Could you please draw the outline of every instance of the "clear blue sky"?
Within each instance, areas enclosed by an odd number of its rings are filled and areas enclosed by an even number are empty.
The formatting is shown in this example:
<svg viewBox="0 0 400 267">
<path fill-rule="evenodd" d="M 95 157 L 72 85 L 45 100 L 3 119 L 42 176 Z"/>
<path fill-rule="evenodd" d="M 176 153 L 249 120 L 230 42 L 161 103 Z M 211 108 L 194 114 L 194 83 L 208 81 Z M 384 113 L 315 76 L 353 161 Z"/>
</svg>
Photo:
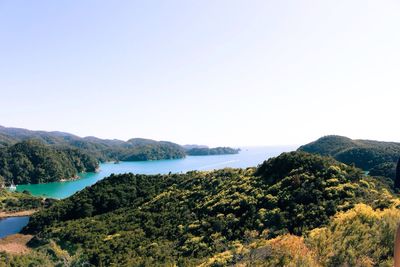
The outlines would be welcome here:
<svg viewBox="0 0 400 267">
<path fill-rule="evenodd" d="M 94 0 L 36 1 L 0 0 L 0 125 L 34 129 L 67 131 L 81 136 L 94 135 L 99 137 L 124 139 L 140 137 L 174 141 L 182 144 L 195 143 L 214 145 L 254 145 L 301 144 L 327 134 L 337 134 L 358 138 L 400 141 L 399 103 L 400 99 L 400 1 L 345 0 L 341 1 L 250 1 L 221 0 L 143 1 L 104 1 Z"/>
</svg>

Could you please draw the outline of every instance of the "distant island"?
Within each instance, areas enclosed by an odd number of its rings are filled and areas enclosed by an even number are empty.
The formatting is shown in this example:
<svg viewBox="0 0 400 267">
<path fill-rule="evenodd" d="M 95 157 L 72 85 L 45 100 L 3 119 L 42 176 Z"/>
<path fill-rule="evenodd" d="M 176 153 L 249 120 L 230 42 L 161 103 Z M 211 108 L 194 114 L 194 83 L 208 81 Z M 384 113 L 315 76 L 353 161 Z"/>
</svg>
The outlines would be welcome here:
<svg viewBox="0 0 400 267">
<path fill-rule="evenodd" d="M 185 144 L 187 145 L 183 145 L 183 148 L 187 150 L 189 150 L 195 148 L 207 148 L 209 147 L 205 145 L 189 144 Z"/>
<path fill-rule="evenodd" d="M 218 155 L 231 154 L 235 154 L 239 153 L 240 149 L 236 149 L 229 147 L 217 147 L 213 148 L 203 147 L 195 147 L 186 150 L 187 155 L 195 156 L 210 155 Z"/>
<path fill-rule="evenodd" d="M 95 137 L 79 137 L 75 135 L 63 132 L 32 131 L 20 128 L 9 128 L 0 126 L 0 183 L 11 184 L 43 183 L 75 179 L 80 172 L 93 172 L 99 167 L 99 162 L 114 161 L 141 161 L 171 159 L 180 159 L 190 155 L 217 155 L 238 153 L 239 150 L 227 147 L 210 148 L 203 146 L 193 145 L 189 147 L 166 141 L 158 141 L 141 138 L 135 138 L 125 141 L 114 139 L 102 139 Z"/>
</svg>

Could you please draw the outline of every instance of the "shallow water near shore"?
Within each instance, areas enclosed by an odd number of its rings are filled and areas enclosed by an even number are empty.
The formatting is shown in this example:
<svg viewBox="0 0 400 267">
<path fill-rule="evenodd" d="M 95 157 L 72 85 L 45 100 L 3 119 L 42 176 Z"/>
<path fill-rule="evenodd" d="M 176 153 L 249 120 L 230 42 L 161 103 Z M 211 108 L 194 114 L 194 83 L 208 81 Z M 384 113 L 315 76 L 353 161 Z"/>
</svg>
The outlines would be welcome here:
<svg viewBox="0 0 400 267">
<path fill-rule="evenodd" d="M 0 219 L 0 238 L 6 237 L 6 236 L 18 233 L 22 230 L 23 226 L 24 227 L 28 224 L 29 220 L 29 216 L 23 216 L 19 217 L 12 217 L 4 218 Z"/>
<path fill-rule="evenodd" d="M 84 173 L 79 175 L 79 179 L 71 181 L 57 182 L 43 184 L 17 185 L 17 191 L 27 190 L 33 195 L 42 196 L 60 199 L 65 198 L 83 189 L 112 174 L 116 174 L 132 172 L 138 174 L 166 174 L 170 172 L 175 173 L 184 173 L 193 170 L 208 170 L 219 169 L 227 167 L 238 168 L 253 167 L 258 165 L 269 158 L 279 155 L 280 153 L 295 150 L 296 146 L 276 146 L 272 147 L 243 147 L 239 154 L 207 156 L 188 156 L 183 159 L 168 160 L 148 161 L 135 162 L 105 163 L 100 164 L 100 170 L 96 173 Z"/>
</svg>

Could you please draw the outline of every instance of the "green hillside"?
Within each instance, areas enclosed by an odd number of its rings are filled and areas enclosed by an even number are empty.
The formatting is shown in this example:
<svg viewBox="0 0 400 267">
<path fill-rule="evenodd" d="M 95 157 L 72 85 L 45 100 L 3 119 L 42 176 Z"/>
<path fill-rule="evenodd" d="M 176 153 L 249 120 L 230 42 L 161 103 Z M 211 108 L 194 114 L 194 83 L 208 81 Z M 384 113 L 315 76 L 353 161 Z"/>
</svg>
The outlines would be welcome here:
<svg viewBox="0 0 400 267">
<path fill-rule="evenodd" d="M 57 201 L 53 199 L 45 199 L 40 197 L 36 197 L 24 192 L 23 193 L 17 192 L 10 192 L 5 189 L 0 189 L 0 212 L 11 212 L 9 213 L 30 210 L 36 210 L 41 208 L 50 206 L 53 203 Z"/>
<path fill-rule="evenodd" d="M 32 131 L 19 128 L 9 128 L 0 126 L 0 174 L 9 184 L 13 179 L 15 184 L 28 183 L 43 183 L 57 181 L 74 177 L 80 172 L 86 171 L 91 172 L 97 168 L 98 162 L 113 161 L 140 161 L 184 158 L 187 155 L 211 155 L 236 154 L 240 150 L 227 147 L 208 148 L 200 146 L 189 149 L 174 143 L 166 141 L 158 141 L 141 138 L 134 138 L 127 141 L 104 139 L 93 137 L 86 137 L 82 138 L 68 133 L 59 132 Z"/>
<path fill-rule="evenodd" d="M 182 158 L 186 156 L 184 148 L 171 142 L 161 141 L 156 141 L 148 139 L 137 138 L 126 141 L 101 139 L 94 137 L 88 137 L 82 138 L 71 134 L 60 132 L 55 132 L 33 131 L 17 128 L 8 128 L 0 126 L 0 176 L 8 185 L 12 181 L 16 184 L 39 183 L 44 183 L 58 181 L 75 177 L 79 172 L 92 172 L 96 170 L 99 162 L 111 160 L 130 161 L 139 161 Z"/>
<path fill-rule="evenodd" d="M 297 150 L 311 153 L 315 153 L 326 156 L 331 156 L 341 162 L 358 167 L 366 171 L 369 171 L 370 175 L 377 176 L 383 176 L 395 180 L 395 173 L 396 163 L 400 156 L 400 143 L 375 141 L 369 140 L 353 140 L 346 137 L 338 136 L 325 136 L 311 143 L 302 146 Z"/>
<path fill-rule="evenodd" d="M 186 153 L 189 155 L 195 156 L 206 155 L 218 155 L 231 154 L 235 154 L 239 153 L 240 149 L 236 149 L 228 147 L 217 147 L 213 148 L 203 147 L 196 147 L 188 149 L 187 148 Z"/>
<path fill-rule="evenodd" d="M 252 267 L 251 251 L 267 246 L 283 246 L 262 262 L 271 262 L 271 266 L 279 266 L 280 259 L 290 259 L 295 256 L 290 249 L 281 245 L 296 240 L 310 252 L 308 261 L 322 263 L 329 262 L 328 246 L 320 248 L 317 239 L 329 234 L 340 236 L 331 225 L 333 216 L 356 209 L 358 203 L 363 203 L 372 213 L 379 209 L 388 209 L 399 204 L 397 199 L 383 182 L 364 176 L 360 170 L 327 158 L 302 152 L 284 153 L 261 164 L 258 168 L 236 169 L 226 169 L 209 172 L 191 172 L 184 174 L 158 175 L 137 175 L 131 174 L 113 175 L 34 215 L 24 232 L 36 235 L 30 243 L 36 252 L 47 251 L 55 262 L 65 261 L 72 265 L 117 266 L 190 266 L 200 264 L 207 266 L 218 266 L 241 263 Z M 391 262 L 393 226 L 380 244 L 372 244 L 371 249 L 381 246 L 385 249 L 372 254 L 371 250 L 339 257 L 335 263 L 348 264 L 360 258 L 376 260 L 380 263 Z M 347 247 L 335 248 L 337 253 L 348 251 L 357 245 L 350 242 Z M 327 254 L 324 259 L 317 257 L 317 251 L 321 256 Z M 307 236 L 314 231 L 313 238 Z M 361 242 L 368 242 L 360 236 Z M 324 232 L 316 229 L 329 229 Z M 396 212 L 392 217 L 398 218 Z"/>
<path fill-rule="evenodd" d="M 31 140 L 35 140 L 53 147 L 60 148 L 65 148 L 65 147 L 77 149 L 83 153 L 86 153 L 100 161 L 120 160 L 131 161 L 157 160 L 162 159 L 184 158 L 186 154 L 184 148 L 172 142 L 149 140 L 151 139 L 135 138 L 125 141 L 114 139 L 102 139 L 94 137 L 86 137 L 82 138 L 72 134 L 61 132 L 56 132 L 34 131 L 18 128 L 9 128 L 0 126 L 0 147 L 10 146 L 22 141 Z"/>
<path fill-rule="evenodd" d="M 98 161 L 92 156 L 77 149 L 68 147 L 66 148 L 58 148 L 43 144 L 42 142 L 33 140 L 28 140 L 9 146 L 0 149 L 0 177 L 7 184 L 14 182 L 15 184 L 42 183 L 56 181 L 63 179 L 69 179 L 81 172 L 94 172 L 98 166 Z"/>
</svg>

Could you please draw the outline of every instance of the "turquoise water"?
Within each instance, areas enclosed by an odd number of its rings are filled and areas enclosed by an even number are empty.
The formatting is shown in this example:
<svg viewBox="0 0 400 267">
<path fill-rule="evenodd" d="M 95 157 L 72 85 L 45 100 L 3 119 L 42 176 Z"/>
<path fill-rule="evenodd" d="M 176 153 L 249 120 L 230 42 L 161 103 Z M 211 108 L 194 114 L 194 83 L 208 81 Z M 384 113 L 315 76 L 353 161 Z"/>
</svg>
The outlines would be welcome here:
<svg viewBox="0 0 400 267">
<path fill-rule="evenodd" d="M 19 233 L 22 229 L 22 228 L 28 224 L 29 220 L 29 216 L 25 216 L 21 217 L 12 217 L 1 219 L 0 220 L 0 238 L 6 237 L 7 236 L 13 234 Z"/>
<path fill-rule="evenodd" d="M 33 195 L 50 197 L 60 199 L 65 198 L 86 187 L 91 185 L 113 173 L 116 174 L 130 172 L 140 174 L 165 174 L 170 172 L 175 173 L 186 172 L 192 170 L 207 170 L 218 169 L 227 167 L 240 168 L 256 166 L 268 158 L 279 155 L 280 153 L 294 150 L 296 147 L 284 146 L 286 147 L 259 147 L 243 148 L 239 154 L 229 155 L 207 156 L 189 156 L 183 159 L 169 160 L 134 162 L 120 162 L 119 164 L 109 163 L 104 163 L 100 165 L 100 171 L 97 173 L 86 173 L 80 174 L 80 179 L 72 181 L 62 182 L 58 182 L 43 184 L 21 185 L 16 186 L 18 191 L 28 190 Z"/>
</svg>

